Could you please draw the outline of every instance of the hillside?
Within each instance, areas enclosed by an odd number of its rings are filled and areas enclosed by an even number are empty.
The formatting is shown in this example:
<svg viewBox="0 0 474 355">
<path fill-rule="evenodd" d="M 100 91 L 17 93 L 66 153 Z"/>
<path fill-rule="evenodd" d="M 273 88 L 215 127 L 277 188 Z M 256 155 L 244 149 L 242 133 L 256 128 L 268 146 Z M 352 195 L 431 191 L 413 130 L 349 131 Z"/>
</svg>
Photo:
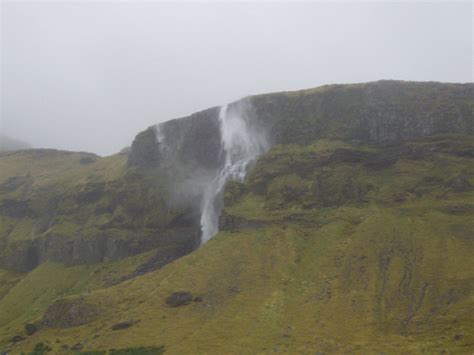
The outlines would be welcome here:
<svg viewBox="0 0 474 355">
<path fill-rule="evenodd" d="M 126 169 L 127 155 L 119 154 L 105 158 L 86 153 L 77 153 L 49 150 L 27 150 L 0 154 L 0 267 L 26 273 L 45 261 L 61 262 L 68 265 L 85 264 L 116 260 L 158 247 L 169 250 L 166 258 L 185 254 L 196 246 L 199 232 L 186 219 L 193 219 L 191 212 L 164 202 L 168 197 L 158 175 L 148 176 Z M 177 225 L 176 220 L 182 221 Z"/>
<path fill-rule="evenodd" d="M 219 110 L 214 108 L 146 130 L 137 136 L 130 153 L 101 158 L 85 153 L 34 150 L 0 155 L 0 266 L 0 349 L 13 354 L 50 349 L 50 353 L 119 354 L 132 347 L 137 354 L 179 354 L 332 353 L 351 352 L 375 353 L 428 352 L 469 353 L 474 351 L 474 238 L 474 191 L 473 84 L 379 82 L 366 84 L 338 85 L 296 92 L 255 96 L 230 105 L 229 110 L 244 110 L 252 128 L 266 130 L 271 148 L 252 164 L 245 180 L 226 183 L 218 234 L 199 248 L 199 206 L 203 184 L 213 177 L 224 159 L 219 153 Z"/>
</svg>

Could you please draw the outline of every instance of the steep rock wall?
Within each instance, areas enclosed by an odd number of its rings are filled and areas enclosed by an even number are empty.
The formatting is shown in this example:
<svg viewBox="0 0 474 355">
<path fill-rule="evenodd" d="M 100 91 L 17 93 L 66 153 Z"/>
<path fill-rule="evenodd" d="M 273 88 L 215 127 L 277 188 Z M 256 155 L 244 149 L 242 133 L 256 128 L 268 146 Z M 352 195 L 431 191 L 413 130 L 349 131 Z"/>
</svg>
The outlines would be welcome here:
<svg viewBox="0 0 474 355">
<path fill-rule="evenodd" d="M 365 84 L 331 85 L 301 91 L 276 93 L 253 96 L 245 99 L 251 103 L 254 120 L 267 129 L 273 144 L 308 143 L 317 139 L 338 139 L 350 141 L 375 142 L 389 142 L 409 140 L 437 134 L 474 134 L 474 84 L 452 84 L 428 82 L 379 81 Z M 167 149 L 173 151 L 180 159 L 196 161 L 207 167 L 215 167 L 219 160 L 219 145 L 218 108 L 212 108 L 187 117 L 166 122 L 138 134 L 133 144 L 129 161 L 131 166 L 159 166 L 159 155 Z M 156 140 L 156 128 L 165 138 L 167 147 Z"/>
</svg>

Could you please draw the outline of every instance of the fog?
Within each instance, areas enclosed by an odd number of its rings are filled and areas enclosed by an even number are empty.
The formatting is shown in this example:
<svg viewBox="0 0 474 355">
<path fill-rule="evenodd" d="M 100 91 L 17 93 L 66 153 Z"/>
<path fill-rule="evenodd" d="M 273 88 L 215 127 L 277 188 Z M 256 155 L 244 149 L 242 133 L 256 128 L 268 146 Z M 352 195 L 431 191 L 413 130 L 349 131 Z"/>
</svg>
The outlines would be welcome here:
<svg viewBox="0 0 474 355">
<path fill-rule="evenodd" d="M 472 6 L 471 2 L 455 3 L 230 3 L 89 2 L 25 2 L 3 1 L 1 7 L 1 133 L 26 141 L 33 146 L 94 152 L 103 155 L 111 154 L 130 144 L 138 132 L 153 124 L 192 113 L 212 106 L 221 105 L 251 94 L 308 88 L 331 83 L 361 82 L 384 79 L 455 82 L 472 82 L 473 53 Z"/>
</svg>

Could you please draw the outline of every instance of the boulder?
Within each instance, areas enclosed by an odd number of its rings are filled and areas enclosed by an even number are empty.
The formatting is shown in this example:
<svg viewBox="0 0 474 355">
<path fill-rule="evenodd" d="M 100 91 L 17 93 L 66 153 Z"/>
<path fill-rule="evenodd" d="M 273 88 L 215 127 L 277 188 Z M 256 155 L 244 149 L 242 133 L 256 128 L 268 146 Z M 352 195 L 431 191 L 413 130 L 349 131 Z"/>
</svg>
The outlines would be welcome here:
<svg viewBox="0 0 474 355">
<path fill-rule="evenodd" d="M 113 330 L 121 330 L 129 328 L 135 323 L 133 320 L 126 320 L 128 321 L 123 321 L 115 324 L 110 328 Z"/>
<path fill-rule="evenodd" d="M 25 325 L 25 331 L 28 336 L 30 336 L 37 332 L 39 330 L 37 325 L 29 323 Z"/>
<path fill-rule="evenodd" d="M 165 304 L 170 307 L 178 307 L 189 304 L 193 299 L 193 295 L 189 292 L 183 291 L 178 291 L 180 292 L 175 292 L 170 295 L 165 301 Z"/>
</svg>

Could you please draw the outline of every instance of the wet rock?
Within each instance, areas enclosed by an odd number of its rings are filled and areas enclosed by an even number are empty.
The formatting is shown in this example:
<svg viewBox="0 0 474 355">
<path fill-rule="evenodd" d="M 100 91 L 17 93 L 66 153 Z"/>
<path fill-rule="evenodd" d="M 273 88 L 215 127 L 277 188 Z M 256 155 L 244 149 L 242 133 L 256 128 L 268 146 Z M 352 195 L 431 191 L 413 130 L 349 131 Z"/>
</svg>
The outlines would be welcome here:
<svg viewBox="0 0 474 355">
<path fill-rule="evenodd" d="M 171 120 L 159 125 L 160 134 L 164 137 L 162 142 L 158 142 L 157 137 L 157 128 L 151 127 L 137 135 L 132 145 L 128 161 L 129 166 L 146 167 L 157 167 L 165 159 L 169 159 L 181 161 L 193 161 L 207 168 L 217 168 L 219 164 L 220 152 L 220 128 L 218 119 L 219 109 L 217 106 L 194 114 L 184 118 Z"/>
<path fill-rule="evenodd" d="M 110 328 L 113 330 L 121 330 L 129 328 L 135 323 L 133 320 L 128 320 L 126 321 L 120 322 L 115 324 Z"/>
<path fill-rule="evenodd" d="M 102 196 L 104 192 L 105 187 L 105 183 L 91 183 L 87 185 L 77 194 L 76 199 L 77 203 L 82 204 L 89 204 L 97 202 Z"/>
<path fill-rule="evenodd" d="M 30 336 L 37 332 L 39 330 L 37 326 L 34 324 L 29 323 L 25 325 L 25 331 L 28 336 Z"/>
<path fill-rule="evenodd" d="M 59 300 L 49 306 L 44 315 L 42 321 L 42 326 L 53 328 L 67 328 L 74 327 L 90 323 L 97 318 L 98 312 L 97 308 L 93 305 L 87 303 L 81 298 L 77 299 L 67 299 Z"/>
<path fill-rule="evenodd" d="M 165 301 L 165 304 L 170 307 L 178 307 L 186 305 L 190 303 L 193 299 L 193 295 L 189 292 L 183 291 L 179 291 L 181 292 L 175 292 L 170 295 Z"/>
<path fill-rule="evenodd" d="M 128 161 L 129 166 L 151 166 L 155 167 L 159 165 L 161 159 L 159 147 L 156 136 L 156 131 L 154 127 L 151 127 L 146 130 L 138 134 L 133 143 L 131 149 Z"/>
</svg>

